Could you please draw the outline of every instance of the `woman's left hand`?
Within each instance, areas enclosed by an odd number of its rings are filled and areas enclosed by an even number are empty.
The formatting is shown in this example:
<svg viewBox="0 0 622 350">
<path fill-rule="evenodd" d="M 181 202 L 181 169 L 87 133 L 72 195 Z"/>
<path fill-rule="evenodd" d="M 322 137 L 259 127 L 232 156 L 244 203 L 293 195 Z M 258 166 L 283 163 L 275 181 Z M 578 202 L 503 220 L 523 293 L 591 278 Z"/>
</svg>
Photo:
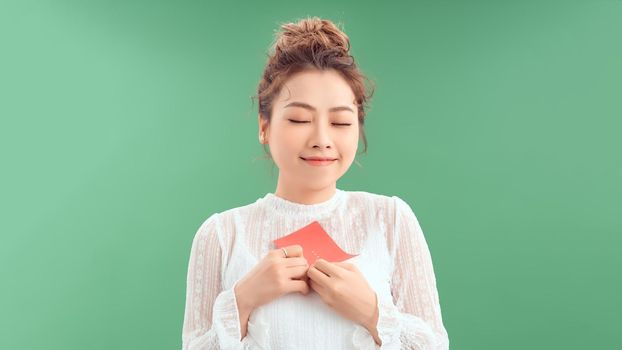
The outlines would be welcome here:
<svg viewBox="0 0 622 350">
<path fill-rule="evenodd" d="M 356 266 L 350 263 L 342 262 L 331 263 L 323 259 L 318 259 L 313 265 L 309 267 L 307 274 L 309 278 L 310 287 L 319 294 L 324 303 L 344 317 L 367 328 L 374 326 L 377 318 L 377 295 L 369 285 L 363 275 Z"/>
</svg>

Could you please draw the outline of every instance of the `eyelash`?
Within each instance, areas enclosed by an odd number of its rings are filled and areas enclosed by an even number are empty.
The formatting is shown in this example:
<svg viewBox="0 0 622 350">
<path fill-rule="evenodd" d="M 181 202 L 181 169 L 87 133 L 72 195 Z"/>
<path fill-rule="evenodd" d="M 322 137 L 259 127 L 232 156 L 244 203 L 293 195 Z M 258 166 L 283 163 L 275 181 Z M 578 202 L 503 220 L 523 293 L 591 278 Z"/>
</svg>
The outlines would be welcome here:
<svg viewBox="0 0 622 350">
<path fill-rule="evenodd" d="M 307 123 L 309 122 L 307 121 L 300 121 L 288 119 L 290 122 L 298 124 Z M 332 123 L 340 126 L 349 126 L 353 124 L 345 123 Z"/>
</svg>

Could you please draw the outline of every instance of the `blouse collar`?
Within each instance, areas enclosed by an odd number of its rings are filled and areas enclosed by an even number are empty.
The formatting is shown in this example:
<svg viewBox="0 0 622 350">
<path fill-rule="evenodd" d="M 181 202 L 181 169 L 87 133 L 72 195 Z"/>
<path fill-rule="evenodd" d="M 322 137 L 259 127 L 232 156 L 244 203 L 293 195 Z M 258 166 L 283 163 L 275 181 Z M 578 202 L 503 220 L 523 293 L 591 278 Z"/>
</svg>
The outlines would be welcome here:
<svg viewBox="0 0 622 350">
<path fill-rule="evenodd" d="M 325 201 L 314 204 L 303 204 L 287 200 L 272 193 L 267 193 L 263 198 L 264 204 L 271 210 L 279 214 L 290 216 L 301 216 L 316 217 L 321 216 L 324 214 L 331 213 L 345 197 L 345 191 L 341 190 L 337 188 L 332 197 Z"/>
</svg>

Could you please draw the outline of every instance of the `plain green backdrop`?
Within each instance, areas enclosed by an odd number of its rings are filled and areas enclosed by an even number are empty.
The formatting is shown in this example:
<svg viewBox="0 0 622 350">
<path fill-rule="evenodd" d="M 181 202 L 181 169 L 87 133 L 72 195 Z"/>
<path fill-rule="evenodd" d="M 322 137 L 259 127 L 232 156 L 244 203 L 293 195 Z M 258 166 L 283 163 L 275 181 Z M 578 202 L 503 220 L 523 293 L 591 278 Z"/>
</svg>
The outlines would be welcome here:
<svg viewBox="0 0 622 350">
<path fill-rule="evenodd" d="M 351 40 L 352 52 L 361 68 L 377 86 L 365 126 L 370 147 L 338 182 L 338 188 L 401 196 L 412 206 L 421 223 L 432 254 L 444 321 L 453 349 L 622 349 L 619 332 L 621 308 L 622 158 L 622 1 L 414 1 L 410 2 L 174 1 L 48 1 L 0 0 L 0 74 L 1 230 L 0 349 L 181 349 L 187 266 L 192 239 L 199 226 L 211 213 L 250 203 L 275 189 L 277 172 L 266 159 L 257 138 L 257 104 L 252 99 L 278 24 L 316 15 L 340 23 Z"/>
</svg>

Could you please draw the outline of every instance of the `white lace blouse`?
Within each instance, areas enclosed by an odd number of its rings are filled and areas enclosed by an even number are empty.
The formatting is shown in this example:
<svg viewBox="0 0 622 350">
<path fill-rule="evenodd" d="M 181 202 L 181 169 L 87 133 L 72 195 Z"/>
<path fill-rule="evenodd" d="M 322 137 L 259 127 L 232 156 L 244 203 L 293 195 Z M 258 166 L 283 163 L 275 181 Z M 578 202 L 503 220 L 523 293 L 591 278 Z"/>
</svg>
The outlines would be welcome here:
<svg viewBox="0 0 622 350">
<path fill-rule="evenodd" d="M 188 266 L 185 312 L 182 335 L 183 349 L 418 349 L 448 349 L 449 341 L 442 319 L 434 271 L 429 250 L 421 228 L 411 207 L 400 198 L 361 191 L 348 191 L 337 189 L 333 197 L 322 203 L 307 205 L 289 201 L 270 193 L 250 204 L 213 214 L 202 223 L 193 239 Z M 314 220 L 318 221 L 324 229 L 345 252 L 360 255 L 346 261 L 357 266 L 377 295 L 379 315 L 377 329 L 382 345 L 378 346 L 367 329 L 341 316 L 324 304 L 319 295 L 311 290 L 307 295 L 295 292 L 284 295 L 256 309 L 250 314 L 246 335 L 242 340 L 239 317 L 234 291 L 235 284 L 274 247 L 272 241 L 305 226 Z"/>
</svg>

